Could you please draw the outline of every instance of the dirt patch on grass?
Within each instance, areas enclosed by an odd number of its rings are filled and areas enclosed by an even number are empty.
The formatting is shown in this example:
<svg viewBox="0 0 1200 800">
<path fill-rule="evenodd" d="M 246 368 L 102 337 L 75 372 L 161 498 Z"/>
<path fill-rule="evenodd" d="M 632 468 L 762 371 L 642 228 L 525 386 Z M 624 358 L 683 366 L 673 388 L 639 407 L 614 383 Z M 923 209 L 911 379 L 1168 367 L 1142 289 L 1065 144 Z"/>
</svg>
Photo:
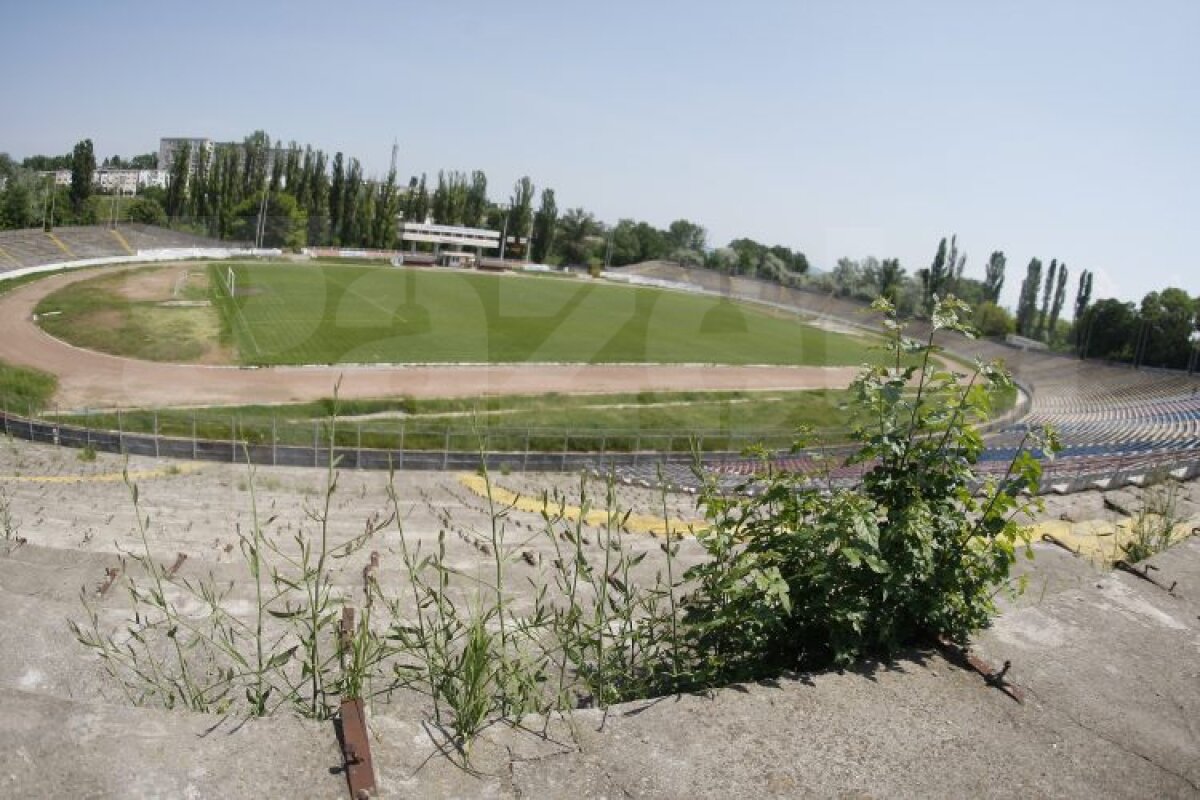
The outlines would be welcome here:
<svg viewBox="0 0 1200 800">
<path fill-rule="evenodd" d="M 182 266 L 136 270 L 119 276 L 112 288 L 123 298 L 134 302 L 155 301 L 164 301 L 176 299 L 175 291 L 177 284 L 190 282 L 190 271 L 196 269 Z M 206 272 L 201 268 L 200 273 Z"/>
<path fill-rule="evenodd" d="M 232 347 L 221 342 L 219 313 L 207 300 L 207 270 L 176 265 L 168 268 L 136 269 L 69 284 L 45 298 L 39 322 L 45 331 L 76 346 L 115 355 L 161 362 L 204 364 L 233 364 Z"/>
</svg>

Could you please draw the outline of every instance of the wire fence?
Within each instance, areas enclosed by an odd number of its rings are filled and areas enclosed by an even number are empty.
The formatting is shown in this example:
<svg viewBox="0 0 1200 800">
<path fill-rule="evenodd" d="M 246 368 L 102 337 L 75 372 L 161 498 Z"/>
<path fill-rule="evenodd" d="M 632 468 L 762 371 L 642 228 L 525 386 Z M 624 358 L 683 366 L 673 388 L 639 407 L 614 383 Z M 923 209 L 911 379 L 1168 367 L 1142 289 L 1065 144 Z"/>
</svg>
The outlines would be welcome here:
<svg viewBox="0 0 1200 800">
<path fill-rule="evenodd" d="M 125 455 L 278 466 L 325 467 L 332 462 L 344 468 L 383 470 L 475 470 L 484 465 L 491 470 L 528 472 L 626 468 L 631 475 L 652 475 L 659 465 L 689 466 L 699 457 L 705 466 L 732 478 L 762 463 L 746 457 L 746 449 L 759 444 L 779 452 L 778 466 L 787 469 L 799 457 L 786 452 L 790 442 L 757 433 L 632 431 L 607 430 L 586 432 L 542 429 L 432 429 L 400 423 L 385 432 L 394 439 L 382 439 L 371 423 L 332 419 L 283 424 L 275 417 L 264 425 L 262 419 L 229 417 L 220 431 L 212 416 L 154 411 L 84 413 L 84 425 L 60 418 L 39 418 L 27 409 L 24 416 L 5 408 L 0 414 L 5 436 L 46 444 Z M 1152 483 L 1169 476 L 1182 481 L 1200 476 L 1200 443 L 1180 444 L 1141 451 L 1070 457 L 1044 463 L 1042 491 L 1064 493 Z M 841 481 L 855 481 L 859 476 L 842 467 L 833 476 Z M 1004 465 L 985 461 L 979 465 L 985 474 Z M 1018 418 L 1023 412 L 1020 403 L 1005 417 Z M 179 431 L 180 419 L 186 419 L 187 430 Z M 845 449 L 835 446 L 828 456 Z M 100 424 L 112 420 L 114 428 Z"/>
<path fill-rule="evenodd" d="M 485 463 L 491 468 L 527 471 L 571 470 L 586 467 L 691 462 L 699 450 L 707 462 L 741 458 L 745 448 L 765 442 L 786 445 L 782 433 L 767 436 L 725 431 L 678 432 L 603 429 L 587 431 L 537 428 L 443 428 L 407 424 L 402 420 L 390 425 L 338 419 L 310 420 L 231 416 L 221 419 L 201 413 L 150 410 L 101 412 L 39 418 L 30 408 L 22 415 L 5 408 L 2 414 L 4 435 L 26 440 L 109 453 L 268 465 L 327 467 L 331 456 L 343 467 L 365 469 L 474 469 Z"/>
</svg>

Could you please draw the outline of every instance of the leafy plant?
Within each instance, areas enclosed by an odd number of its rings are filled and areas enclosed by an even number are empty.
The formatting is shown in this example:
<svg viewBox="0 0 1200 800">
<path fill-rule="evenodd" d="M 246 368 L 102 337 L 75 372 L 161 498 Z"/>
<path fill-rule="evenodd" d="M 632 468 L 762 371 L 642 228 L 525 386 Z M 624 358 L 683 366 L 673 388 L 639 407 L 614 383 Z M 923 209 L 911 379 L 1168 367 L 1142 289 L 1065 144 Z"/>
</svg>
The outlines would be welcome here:
<svg viewBox="0 0 1200 800">
<path fill-rule="evenodd" d="M 701 499 L 710 525 L 697 536 L 710 558 L 685 576 L 697 587 L 687 599 L 683 621 L 703 684 L 762 676 L 783 669 L 833 664 L 844 666 L 863 656 L 887 656 L 905 644 L 940 637 L 962 643 L 995 614 L 994 589 L 1005 583 L 1019 547 L 1029 541 L 1015 517 L 1037 502 L 1023 499 L 1022 492 L 1036 490 L 1041 467 L 1027 445 L 1034 443 L 1052 454 L 1057 444 L 1049 432 L 1030 434 L 1002 479 L 981 481 L 974 469 L 984 445 L 973 425 L 990 413 L 990 387 L 1007 386 L 1008 376 L 995 365 L 977 364 L 969 375 L 960 375 L 942 363 L 933 335 L 942 329 L 970 333 L 962 321 L 970 309 L 951 297 L 936 304 L 927 341 L 908 340 L 888 300 L 874 304 L 885 316 L 890 366 L 866 367 L 852 385 L 857 450 L 845 462 L 865 469 L 860 486 L 817 485 L 800 476 L 771 470 L 727 496 L 710 483 Z M 812 443 L 800 438 L 796 450 Z"/>
<path fill-rule="evenodd" d="M 1167 549 L 1172 543 L 1174 530 L 1180 520 L 1177 510 L 1179 485 L 1176 481 L 1164 479 L 1148 487 L 1144 494 L 1143 505 L 1134 518 L 1130 537 L 1119 545 L 1125 560 L 1134 563 L 1141 561 Z"/>
</svg>

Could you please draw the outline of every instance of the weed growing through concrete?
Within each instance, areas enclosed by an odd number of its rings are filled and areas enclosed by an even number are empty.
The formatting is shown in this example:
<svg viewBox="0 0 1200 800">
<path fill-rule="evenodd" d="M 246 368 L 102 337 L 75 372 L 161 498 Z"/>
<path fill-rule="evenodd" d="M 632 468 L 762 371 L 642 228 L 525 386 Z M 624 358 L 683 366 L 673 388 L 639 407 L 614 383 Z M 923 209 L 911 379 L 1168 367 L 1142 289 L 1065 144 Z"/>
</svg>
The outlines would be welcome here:
<svg viewBox="0 0 1200 800">
<path fill-rule="evenodd" d="M 1143 505 L 1134 518 L 1130 537 L 1120 543 L 1123 558 L 1130 563 L 1139 562 L 1167 549 L 1172 543 L 1175 528 L 1181 521 L 1177 511 L 1179 483 L 1165 476 L 1153 476 L 1143 496 Z"/>
<path fill-rule="evenodd" d="M 134 510 L 140 550 L 125 552 L 121 583 L 130 600 L 130 614 L 121 630 L 110 633 L 102 623 L 94 598 L 86 588 L 82 595 L 86 621 L 68 623 L 77 639 L 99 657 L 104 668 L 131 702 L 214 713 L 237 712 L 259 717 L 287 705 L 302 716 L 323 720 L 335 714 L 340 696 L 348 690 L 361 691 L 366 676 L 381 671 L 375 660 L 387 657 L 370 632 L 369 616 L 357 634 L 343 641 L 337 628 L 342 603 L 333 588 L 328 566 L 361 550 L 391 520 L 371 518 L 362 533 L 334 548 L 327 537 L 332 500 L 337 490 L 337 464 L 331 459 L 320 504 L 306 506 L 306 515 L 316 528 L 297 529 L 290 544 L 265 533 L 273 518 L 262 521 L 258 510 L 254 466 L 249 466 L 245 484 L 252 504 L 249 531 L 237 530 L 240 551 L 254 588 L 254 604 L 248 620 L 229 611 L 231 584 L 219 580 L 212 574 L 196 580 L 178 578 L 154 557 L 150 516 L 143 515 L 138 486 L 124 473 Z"/>
<path fill-rule="evenodd" d="M 19 538 L 20 523 L 12 511 L 12 503 L 7 488 L 0 486 L 0 533 L 5 541 L 13 541 Z"/>
</svg>

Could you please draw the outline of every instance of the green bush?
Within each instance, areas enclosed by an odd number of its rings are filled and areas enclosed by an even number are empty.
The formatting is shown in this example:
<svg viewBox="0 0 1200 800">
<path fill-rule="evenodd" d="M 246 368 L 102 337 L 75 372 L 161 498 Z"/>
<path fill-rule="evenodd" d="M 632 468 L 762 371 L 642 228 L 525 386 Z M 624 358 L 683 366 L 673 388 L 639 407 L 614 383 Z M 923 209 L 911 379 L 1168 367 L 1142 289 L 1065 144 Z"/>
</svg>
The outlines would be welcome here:
<svg viewBox="0 0 1200 800">
<path fill-rule="evenodd" d="M 1022 499 L 1023 490 L 1036 490 L 1041 466 L 1024 446 L 1001 480 L 981 481 L 974 468 L 984 446 L 973 425 L 989 414 L 992 389 L 1007 387 L 1010 378 L 994 365 L 978 364 L 968 377 L 941 364 L 932 334 L 926 343 L 906 339 L 891 304 L 881 300 L 875 307 L 885 313 L 892 367 L 867 367 L 852 386 L 858 448 L 846 463 L 867 468 L 861 484 L 853 488 L 814 485 L 798 475 L 769 472 L 759 478 L 760 493 L 723 495 L 710 485 L 702 500 L 711 527 L 697 535 L 710 557 L 685 576 L 696 585 L 684 617 L 699 683 L 708 684 L 759 677 L 785 669 L 848 664 L 864 656 L 888 656 L 901 646 L 942 638 L 961 643 L 993 617 L 995 588 L 1006 583 L 1019 546 L 1028 544 L 1027 534 L 1013 518 L 1031 502 Z M 961 320 L 970 310 L 952 297 L 936 307 L 931 328 L 969 332 Z M 1040 444 L 1051 453 L 1056 445 L 1048 431 Z"/>
</svg>

